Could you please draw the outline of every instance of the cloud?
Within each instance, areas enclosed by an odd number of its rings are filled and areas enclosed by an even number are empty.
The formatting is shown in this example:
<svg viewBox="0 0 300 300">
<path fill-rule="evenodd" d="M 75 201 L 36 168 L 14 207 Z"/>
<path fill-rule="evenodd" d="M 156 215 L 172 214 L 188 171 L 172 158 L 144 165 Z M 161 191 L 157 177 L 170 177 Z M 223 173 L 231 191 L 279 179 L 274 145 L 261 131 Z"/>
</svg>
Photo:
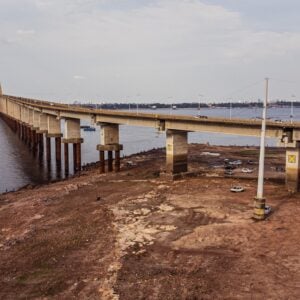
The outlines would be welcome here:
<svg viewBox="0 0 300 300">
<path fill-rule="evenodd" d="M 32 29 L 28 30 L 18 29 L 16 33 L 18 34 L 16 35 L 23 36 L 31 36 L 35 34 L 35 30 Z"/>
<path fill-rule="evenodd" d="M 227 9 L 219 3 L 214 5 L 196 0 L 173 0 L 139 1 L 139 5 L 129 6 L 129 1 L 124 0 L 122 8 L 116 4 L 120 1 L 72 0 L 26 0 L 27 6 L 31 7 L 31 16 L 21 24 L 14 25 L 13 18 L 11 23 L 0 24 L 0 41 L 18 40 L 18 50 L 8 43 L 5 48 L 11 47 L 7 52 L 3 70 L 10 73 L 12 65 L 17 63 L 26 67 L 26 74 L 19 73 L 18 79 L 11 75 L 13 85 L 18 85 L 20 81 L 39 77 L 41 81 L 40 87 L 47 90 L 51 84 L 57 92 L 57 96 L 66 93 L 65 89 L 74 90 L 74 80 L 89 78 L 79 92 L 89 97 L 94 97 L 100 93 L 108 99 L 124 98 L 124 94 L 135 96 L 138 90 L 147 99 L 163 99 L 172 95 L 174 99 L 194 99 L 199 93 L 214 98 L 222 98 L 230 91 L 267 76 L 282 77 L 299 77 L 300 64 L 298 57 L 300 46 L 300 31 L 280 31 L 259 28 L 245 20 L 240 12 Z M 246 96 L 259 95 L 261 89 L 247 92 Z M 285 90 L 277 88 L 276 93 L 284 95 Z M 73 75 L 79 71 L 86 75 Z M 30 37 L 30 43 L 26 41 Z"/>
<path fill-rule="evenodd" d="M 81 80 L 85 79 L 85 77 L 81 75 L 75 75 L 72 77 L 76 80 Z"/>
</svg>

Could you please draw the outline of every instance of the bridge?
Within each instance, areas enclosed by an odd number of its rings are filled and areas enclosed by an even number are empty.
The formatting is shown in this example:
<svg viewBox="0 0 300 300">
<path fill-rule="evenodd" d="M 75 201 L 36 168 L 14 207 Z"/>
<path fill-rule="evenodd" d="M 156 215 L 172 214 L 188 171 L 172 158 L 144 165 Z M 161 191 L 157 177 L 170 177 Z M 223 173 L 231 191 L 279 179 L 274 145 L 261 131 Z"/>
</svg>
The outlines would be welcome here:
<svg viewBox="0 0 300 300">
<path fill-rule="evenodd" d="M 62 147 L 64 151 L 64 163 L 66 175 L 69 171 L 69 144 L 73 144 L 73 165 L 76 172 L 81 170 L 81 145 L 84 141 L 81 136 L 80 123 L 82 119 L 101 127 L 101 134 L 99 138 L 99 144 L 95 150 L 99 151 L 100 172 L 120 171 L 120 152 L 124 148 L 119 142 L 119 125 L 126 125 L 151 127 L 166 132 L 166 172 L 172 175 L 188 171 L 188 132 L 208 132 L 247 136 L 260 136 L 261 130 L 261 121 L 248 119 L 204 118 L 197 117 L 121 111 L 87 108 L 64 104 L 3 94 L 1 86 L 0 87 L 0 115 L 25 143 L 29 145 L 34 153 L 43 155 L 46 144 L 46 159 L 49 164 L 51 160 L 51 138 L 55 139 L 55 157 L 57 166 L 62 166 Z M 279 146 L 286 148 L 286 184 L 288 189 L 294 193 L 299 190 L 300 151 L 300 123 L 267 121 L 266 137 L 277 138 Z M 62 133 L 60 120 L 64 120 L 64 128 Z M 107 155 L 107 164 L 105 159 Z"/>
</svg>

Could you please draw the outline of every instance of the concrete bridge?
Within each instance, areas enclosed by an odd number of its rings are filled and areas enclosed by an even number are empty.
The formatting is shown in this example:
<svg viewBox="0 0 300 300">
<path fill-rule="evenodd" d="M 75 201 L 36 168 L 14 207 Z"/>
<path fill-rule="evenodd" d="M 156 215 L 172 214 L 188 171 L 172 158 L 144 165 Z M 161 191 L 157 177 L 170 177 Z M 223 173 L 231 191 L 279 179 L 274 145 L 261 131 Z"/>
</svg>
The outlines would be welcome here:
<svg viewBox="0 0 300 300">
<path fill-rule="evenodd" d="M 99 152 L 100 171 L 105 173 L 105 152 L 107 152 L 107 171 L 120 171 L 120 151 L 124 148 L 119 142 L 119 125 L 143 126 L 155 128 L 160 131 L 166 131 L 166 170 L 170 175 L 188 171 L 188 132 L 209 132 L 247 136 L 260 136 L 261 120 L 213 118 L 201 118 L 190 116 L 182 116 L 158 114 L 138 113 L 111 110 L 93 109 L 8 95 L 3 94 L 0 85 L 0 115 L 19 136 L 26 143 L 31 147 L 33 152 L 43 155 L 44 151 L 44 144 L 46 144 L 46 153 L 47 161 L 51 162 L 51 138 L 55 139 L 55 158 L 58 167 L 62 165 L 62 144 L 64 144 L 64 163 L 66 174 L 69 170 L 69 144 L 73 144 L 74 171 L 81 171 L 81 143 L 85 142 L 81 139 L 80 121 L 85 120 L 97 125 L 101 126 L 101 134 L 97 148 Z M 300 142 L 300 122 L 291 123 L 287 122 L 278 123 L 268 120 L 266 133 L 268 137 L 277 138 L 279 146 L 286 147 L 286 183 L 289 190 L 294 192 L 299 190 Z M 64 129 L 61 133 L 61 119 L 65 120 Z"/>
</svg>

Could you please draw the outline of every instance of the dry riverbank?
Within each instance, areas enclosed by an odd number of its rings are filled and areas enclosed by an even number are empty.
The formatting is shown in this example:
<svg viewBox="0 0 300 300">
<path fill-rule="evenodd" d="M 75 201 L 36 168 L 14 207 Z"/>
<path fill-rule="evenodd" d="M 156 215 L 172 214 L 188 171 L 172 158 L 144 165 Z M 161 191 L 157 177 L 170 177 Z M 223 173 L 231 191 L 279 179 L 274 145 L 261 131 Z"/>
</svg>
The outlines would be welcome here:
<svg viewBox="0 0 300 300">
<path fill-rule="evenodd" d="M 165 153 L 161 150 L 155 150 L 123 159 L 121 173 L 102 175 L 92 166 L 80 175 L 68 180 L 6 194 L 0 196 L 0 299 L 30 299 L 35 298 L 76 299 L 298 299 L 300 292 L 300 252 L 299 235 L 300 195 L 289 195 L 284 188 L 284 172 L 280 171 L 284 167 L 285 155 L 283 150 L 267 149 L 266 183 L 265 190 L 268 202 L 273 208 L 274 212 L 266 221 L 257 223 L 251 219 L 253 199 L 256 187 L 257 149 L 242 147 L 213 147 L 201 145 L 190 145 L 190 170 L 200 175 L 171 182 L 157 176 L 164 165 Z M 234 177 L 224 177 L 223 158 L 242 159 L 243 166 L 256 169 L 252 174 L 242 174 L 239 169 L 234 171 Z M 246 189 L 244 193 L 234 194 L 229 191 L 230 186 L 241 183 Z M 248 165 L 249 159 L 255 163 Z M 125 165 L 130 160 L 133 164 Z"/>
</svg>

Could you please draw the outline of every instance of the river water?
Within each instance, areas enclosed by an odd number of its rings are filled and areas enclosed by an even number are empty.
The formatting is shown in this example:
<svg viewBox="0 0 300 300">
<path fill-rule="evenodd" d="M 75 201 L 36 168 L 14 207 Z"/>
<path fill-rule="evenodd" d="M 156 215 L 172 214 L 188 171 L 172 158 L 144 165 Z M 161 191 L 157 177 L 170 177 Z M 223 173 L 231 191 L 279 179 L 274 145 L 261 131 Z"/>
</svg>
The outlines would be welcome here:
<svg viewBox="0 0 300 300">
<path fill-rule="evenodd" d="M 45 158 L 41 161 L 37 158 L 32 156 L 31 150 L 19 140 L 16 134 L 15 135 L 0 117 L 0 192 L 15 190 L 27 184 L 36 184 L 48 182 L 58 178 L 54 162 L 53 163 L 50 171 L 46 168 Z M 165 146 L 165 133 L 158 133 L 155 129 L 142 127 L 125 126 L 120 126 L 120 143 L 124 145 L 123 155 L 130 155 L 142 151 Z M 190 143 L 209 143 L 213 145 L 259 145 L 259 138 L 207 133 L 190 133 L 188 138 Z M 98 125 L 95 132 L 81 132 L 84 139 L 82 146 L 82 163 L 84 164 L 97 161 L 99 154 L 96 150 L 96 145 L 100 143 L 100 130 Z M 175 110 L 165 109 L 157 109 L 155 113 L 187 115 L 191 115 L 195 116 L 200 113 L 202 115 L 221 117 L 229 117 L 229 109 L 221 108 L 201 108 L 200 112 L 195 109 L 179 109 Z M 249 118 L 261 116 L 261 109 L 257 108 L 236 108 L 232 110 L 232 118 Z M 290 120 L 290 116 L 291 112 L 289 108 L 270 108 L 267 115 L 273 119 Z M 294 120 L 300 120 L 300 108 L 294 108 Z M 267 145 L 272 146 L 276 144 L 276 140 L 272 139 L 267 139 Z M 70 162 L 72 162 L 72 151 L 70 151 Z M 155 111 L 145 110 L 150 113 Z M 54 143 L 51 148 L 54 149 Z"/>
</svg>

